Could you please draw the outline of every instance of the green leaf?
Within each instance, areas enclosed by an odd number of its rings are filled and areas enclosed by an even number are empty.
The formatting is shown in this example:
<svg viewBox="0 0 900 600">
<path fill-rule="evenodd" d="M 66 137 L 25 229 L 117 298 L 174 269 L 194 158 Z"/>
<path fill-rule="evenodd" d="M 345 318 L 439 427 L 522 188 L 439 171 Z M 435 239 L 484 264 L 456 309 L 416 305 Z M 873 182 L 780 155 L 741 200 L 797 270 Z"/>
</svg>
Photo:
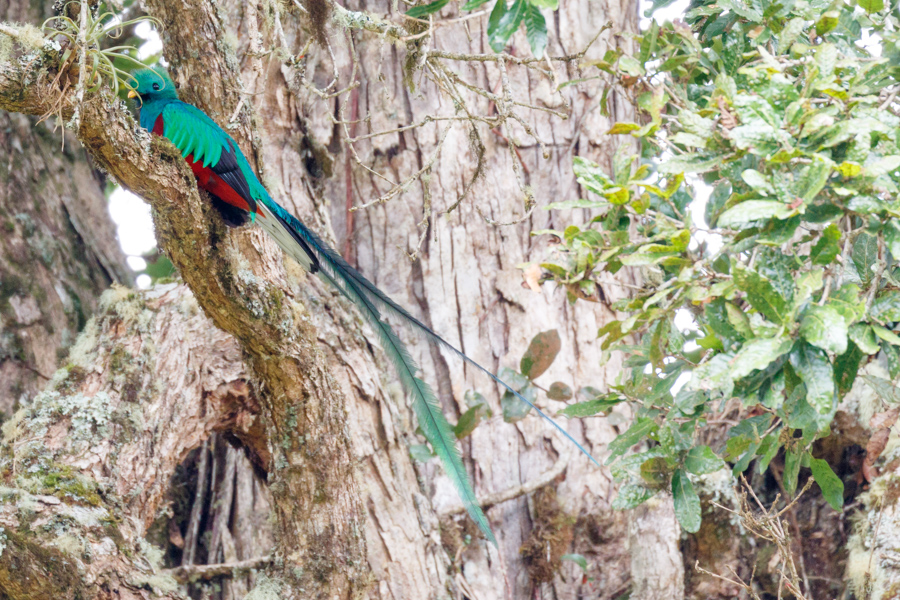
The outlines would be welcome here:
<svg viewBox="0 0 900 600">
<path fill-rule="evenodd" d="M 862 319 L 865 313 L 865 300 L 859 297 L 859 288 L 854 284 L 845 284 L 838 290 L 834 291 L 828 301 L 828 305 L 834 307 L 842 316 L 849 325 Z"/>
<path fill-rule="evenodd" d="M 723 8 L 731 10 L 734 13 L 755 23 L 762 22 L 763 18 L 762 13 L 758 9 L 749 7 L 740 0 L 719 0 L 718 5 Z"/>
<path fill-rule="evenodd" d="M 520 367 L 522 374 L 531 379 L 535 379 L 544 373 L 554 361 L 561 348 L 561 341 L 558 331 L 554 329 L 537 334 L 531 341 L 528 348 L 520 361 Z"/>
<path fill-rule="evenodd" d="M 829 352 L 840 355 L 846 351 L 847 347 L 848 326 L 845 320 L 837 310 L 829 305 L 822 306 L 812 305 L 806 310 L 800 326 L 800 333 L 811 344 Z"/>
<path fill-rule="evenodd" d="M 818 421 L 818 412 L 806 401 L 806 386 L 798 382 L 784 402 L 783 406 L 784 420 L 789 427 L 799 429 L 816 428 Z"/>
<path fill-rule="evenodd" d="M 788 336 L 773 338 L 758 338 L 746 343 L 731 361 L 732 369 L 729 376 L 735 380 L 743 378 L 755 370 L 763 369 L 779 357 L 790 351 L 794 343 L 792 339 Z"/>
<path fill-rule="evenodd" d="M 794 210 L 779 201 L 761 200 L 747 200 L 727 210 L 719 216 L 717 223 L 718 227 L 728 227 L 760 220 L 772 218 L 784 219 L 792 215 Z"/>
<path fill-rule="evenodd" d="M 676 518 L 683 529 L 689 533 L 695 533 L 699 530 L 701 523 L 701 508 L 700 501 L 686 472 L 682 469 L 678 469 L 673 473 L 672 482 L 673 501 Z"/>
<path fill-rule="evenodd" d="M 823 275 L 823 270 L 819 268 L 813 268 L 812 270 L 800 273 L 796 280 L 796 293 L 794 296 L 793 304 L 798 307 L 805 305 L 815 292 L 819 290 L 824 286 Z"/>
<path fill-rule="evenodd" d="M 512 423 L 523 419 L 532 409 L 531 405 L 523 401 L 507 390 L 501 398 L 501 408 L 503 420 L 508 423 Z M 529 384 L 518 390 L 520 394 L 533 404 L 536 400 L 537 394 L 537 388 Z M 509 382 L 508 378 L 503 380 Z M 514 389 L 517 386 L 513 385 Z"/>
<path fill-rule="evenodd" d="M 881 292 L 876 298 L 875 298 L 869 310 L 869 315 L 875 319 L 884 322 L 893 322 L 900 321 L 900 292 L 892 290 Z"/>
<path fill-rule="evenodd" d="M 684 466 L 689 472 L 698 475 L 702 475 L 712 473 L 726 467 L 723 460 L 714 453 L 709 446 L 696 446 L 690 449 L 685 457 Z"/>
<path fill-rule="evenodd" d="M 879 345 L 874 332 L 871 326 L 864 324 L 853 324 L 849 330 L 849 338 L 858 346 L 860 350 L 870 355 L 876 354 L 880 349 Z"/>
<path fill-rule="evenodd" d="M 841 250 L 839 242 L 841 237 L 840 229 L 834 224 L 829 224 L 822 232 L 819 238 L 809 254 L 813 264 L 825 266 L 832 263 Z"/>
<path fill-rule="evenodd" d="M 459 419 L 453 429 L 454 433 L 458 439 L 462 439 L 470 435 L 479 424 L 490 416 L 490 412 L 486 404 L 479 404 L 468 409 Z"/>
<path fill-rule="evenodd" d="M 864 286 L 868 285 L 874 276 L 872 268 L 877 258 L 878 248 L 878 241 L 876 236 L 864 232 L 859 234 L 853 244 L 851 257 L 857 272 Z"/>
<path fill-rule="evenodd" d="M 462 8 L 463 11 L 470 11 L 476 9 L 491 0 L 469 0 Z M 499 1 L 504 1 L 502 0 L 496 0 Z"/>
<path fill-rule="evenodd" d="M 896 155 L 884 157 L 864 167 L 862 171 L 862 175 L 869 177 L 877 177 L 897 170 L 900 165 L 900 156 Z"/>
<path fill-rule="evenodd" d="M 900 336 L 893 332 L 879 325 L 873 323 L 871 326 L 876 336 L 889 344 L 896 346 L 900 346 Z"/>
<path fill-rule="evenodd" d="M 801 18 L 794 18 L 789 20 L 780 33 L 778 37 L 778 44 L 777 53 L 784 54 L 799 37 L 806 27 L 806 21 Z"/>
<path fill-rule="evenodd" d="M 669 480 L 669 473 L 671 469 L 668 467 L 666 459 L 662 457 L 654 457 L 647 460 L 641 464 L 640 471 L 641 479 L 652 488 L 662 488 Z"/>
<path fill-rule="evenodd" d="M 409 451 L 410 455 L 415 461 L 424 463 L 435 457 L 435 455 L 428 446 L 427 444 L 415 444 L 409 446 Z"/>
<path fill-rule="evenodd" d="M 619 60 L 618 64 L 619 70 L 628 75 L 636 77 L 644 74 L 644 69 L 640 62 L 636 59 L 627 55 L 623 55 Z"/>
<path fill-rule="evenodd" d="M 691 148 L 705 148 L 707 144 L 707 140 L 704 138 L 697 135 L 684 132 L 679 132 L 671 137 L 671 143 L 685 146 Z"/>
<path fill-rule="evenodd" d="M 490 45 L 495 52 L 502 51 L 506 43 L 506 39 L 499 39 L 498 32 L 502 21 L 507 13 L 507 7 L 506 0 L 497 0 L 489 16 L 487 31 Z"/>
<path fill-rule="evenodd" d="M 702 117 L 696 113 L 686 109 L 681 109 L 678 114 L 678 123 L 685 132 L 698 136 L 704 139 L 712 137 L 715 131 L 715 120 Z"/>
<path fill-rule="evenodd" d="M 820 459 L 811 459 L 810 464 L 813 477 L 820 488 L 825 499 L 834 510 L 840 511 L 843 505 L 844 498 L 843 496 L 844 488 L 843 483 L 833 471 L 827 461 Z"/>
<path fill-rule="evenodd" d="M 575 563 L 581 568 L 583 572 L 587 573 L 588 566 L 586 558 L 580 554 L 566 554 L 562 556 L 561 555 L 560 560 L 565 561 L 570 561 Z"/>
<path fill-rule="evenodd" d="M 719 166 L 722 162 L 722 157 L 718 156 L 709 157 L 691 153 L 687 153 L 670 158 L 658 166 L 658 172 L 662 175 L 684 173 L 702 173 L 710 171 Z"/>
<path fill-rule="evenodd" d="M 848 179 L 853 178 L 859 175 L 862 171 L 862 167 L 857 163 L 849 161 L 845 161 L 836 167 L 842 176 Z"/>
<path fill-rule="evenodd" d="M 543 58 L 548 42 L 548 38 L 546 22 L 544 17 L 541 13 L 539 7 L 534 4 L 533 0 L 529 0 L 529 4 L 526 10 L 524 18 L 526 29 L 526 34 L 533 56 L 538 59 Z"/>
<path fill-rule="evenodd" d="M 609 135 L 618 135 L 630 133 L 641 128 L 641 126 L 635 123 L 627 122 L 618 122 L 613 125 L 606 133 Z"/>
<path fill-rule="evenodd" d="M 776 430 L 765 437 L 757 452 L 760 457 L 757 461 L 756 469 L 758 473 L 763 473 L 767 470 L 769 465 L 776 455 L 781 446 L 778 441 L 780 430 Z"/>
<path fill-rule="evenodd" d="M 656 436 L 663 450 L 670 456 L 674 456 L 688 450 L 692 445 L 693 424 L 685 424 L 679 425 L 672 422 L 666 422 L 660 428 Z"/>
<path fill-rule="evenodd" d="M 858 5 L 862 8 L 868 13 L 874 13 L 879 12 L 884 9 L 884 0 L 858 0 Z"/>
<path fill-rule="evenodd" d="M 883 233 L 888 249 L 895 260 L 896 261 L 900 260 L 900 225 L 893 218 L 884 225 Z"/>
<path fill-rule="evenodd" d="M 754 190 L 764 195 L 773 194 L 775 193 L 775 189 L 765 176 L 761 173 L 753 169 L 745 169 L 741 175 L 742 179 Z"/>
<path fill-rule="evenodd" d="M 599 165 L 588 159 L 581 157 L 576 157 L 573 161 L 573 169 L 579 183 L 595 194 L 602 195 L 610 188 L 615 186 L 615 182 L 606 175 Z"/>
<path fill-rule="evenodd" d="M 830 80 L 833 76 L 838 57 L 838 51 L 836 46 L 831 43 L 824 43 L 817 46 L 815 57 L 815 63 L 819 70 L 819 78 L 823 80 Z M 826 27 L 830 26 L 830 23 L 823 26 Z"/>
<path fill-rule="evenodd" d="M 425 5 L 415 6 L 406 12 L 407 16 L 420 19 L 438 11 L 446 5 L 450 0 L 437 0 Z"/>
<path fill-rule="evenodd" d="M 832 167 L 832 163 L 820 159 L 814 161 L 807 170 L 805 175 L 798 183 L 800 190 L 798 195 L 808 202 L 813 200 L 824 187 L 827 182 L 831 172 Z"/>
<path fill-rule="evenodd" d="M 626 484 L 620 488 L 616 497 L 612 503 L 612 508 L 616 510 L 624 510 L 631 509 L 641 504 L 654 495 L 653 491 L 643 486 L 634 484 Z"/>
<path fill-rule="evenodd" d="M 605 200 L 595 201 L 580 199 L 578 200 L 573 200 L 550 203 L 543 208 L 546 210 L 564 210 L 585 208 L 590 209 L 605 208 L 610 206 L 610 203 Z"/>
<path fill-rule="evenodd" d="M 633 446 L 647 438 L 658 430 L 658 425 L 653 419 L 645 418 L 638 418 L 627 431 L 616 437 L 608 446 L 610 454 L 605 464 L 609 465 L 615 458 L 625 453 Z"/>
<path fill-rule="evenodd" d="M 834 371 L 835 377 L 838 387 L 838 393 L 842 396 L 851 390 L 859 371 L 860 364 L 865 354 L 857 345 L 852 342 L 848 344 L 848 350 L 843 354 L 835 358 L 834 363 Z"/>
<path fill-rule="evenodd" d="M 660 30 L 659 23 L 655 20 L 651 20 L 649 28 L 642 33 L 640 47 L 638 55 L 638 60 L 642 63 L 646 63 L 652 55 L 658 48 L 658 42 Z"/>
<path fill-rule="evenodd" d="M 143 272 L 152 278 L 151 279 L 155 284 L 156 280 L 176 276 L 177 270 L 166 255 L 159 253 L 153 261 L 148 255 L 143 256 L 147 261 L 147 265 Z"/>
<path fill-rule="evenodd" d="M 805 343 L 798 343 L 790 354 L 790 363 L 806 386 L 807 392 L 807 402 L 821 415 L 831 415 L 836 407 L 835 385 L 832 366 L 827 357 L 822 350 Z"/>
<path fill-rule="evenodd" d="M 761 445 L 761 441 L 750 443 L 746 450 L 734 465 L 732 471 L 733 475 L 736 476 L 747 470 L 751 461 L 755 458 Z"/>
<path fill-rule="evenodd" d="M 788 450 L 785 455 L 785 467 L 783 475 L 783 483 L 788 496 L 793 496 L 797 488 L 798 478 L 801 461 L 801 454 L 794 450 Z"/>
<path fill-rule="evenodd" d="M 738 288 L 747 293 L 747 298 L 751 305 L 762 313 L 766 318 L 775 323 L 783 323 L 789 311 L 786 299 L 775 288 L 770 280 L 753 271 L 737 265 L 733 273 L 734 281 Z"/>
<path fill-rule="evenodd" d="M 494 28 L 490 27 L 494 19 L 494 13 L 499 12 L 496 6 L 490 15 L 488 30 L 489 44 L 495 52 L 501 52 L 506 46 L 512 36 L 524 20 L 525 14 L 529 5 L 527 0 L 515 0 L 509 10 L 504 9 L 502 14 L 497 21 Z M 497 5 L 505 4 L 505 0 L 498 0 Z"/>
<path fill-rule="evenodd" d="M 554 400 L 563 401 L 571 399 L 573 396 L 573 392 L 570 386 L 562 382 L 553 382 L 550 387 L 547 393 L 548 398 Z"/>
<path fill-rule="evenodd" d="M 698 407 L 703 407 L 709 399 L 704 392 L 700 391 L 689 390 L 683 387 L 676 395 L 674 399 L 674 406 L 686 416 L 692 416 L 697 411 Z"/>
</svg>

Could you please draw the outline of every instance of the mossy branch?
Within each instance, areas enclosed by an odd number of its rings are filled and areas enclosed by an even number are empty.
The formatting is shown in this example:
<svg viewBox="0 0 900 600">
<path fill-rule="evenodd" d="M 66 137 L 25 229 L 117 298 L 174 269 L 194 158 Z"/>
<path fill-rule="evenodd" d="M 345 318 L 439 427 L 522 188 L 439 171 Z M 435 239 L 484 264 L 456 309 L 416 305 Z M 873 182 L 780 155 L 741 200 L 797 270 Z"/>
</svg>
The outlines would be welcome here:
<svg viewBox="0 0 900 600">
<path fill-rule="evenodd" d="M 0 109 L 34 115 L 56 113 L 69 122 L 78 105 L 80 118 L 74 131 L 100 168 L 151 204 L 159 243 L 216 326 L 236 337 L 264 393 L 261 398 L 267 434 L 278 438 L 272 463 L 282 466 L 270 475 L 279 524 L 279 549 L 290 558 L 279 561 L 276 574 L 299 588 L 320 589 L 330 597 L 348 596 L 365 582 L 365 542 L 358 534 L 364 514 L 355 484 L 343 398 L 332 381 L 325 358 L 317 350 L 317 336 L 301 305 L 283 299 L 294 297 L 284 280 L 281 262 L 270 261 L 267 254 L 245 255 L 237 248 L 244 235 L 255 240 L 247 248 L 260 248 L 260 234 L 254 230 L 229 234 L 210 206 L 201 200 L 192 172 L 172 144 L 141 129 L 122 104 L 106 91 L 86 95 L 82 104 L 72 91 L 61 91 L 54 72 L 55 57 L 39 50 L 15 60 L 0 61 Z M 168 16 L 186 21 L 211 14 L 212 7 L 182 7 L 189 15 L 175 15 L 170 6 Z M 338 566 L 348 559 L 355 567 L 312 571 L 292 568 L 313 561 Z M 322 530 L 328 530 L 328 552 L 323 555 Z M 172 46 L 186 48 L 185 39 Z M 316 448 L 314 457 L 307 449 Z"/>
</svg>

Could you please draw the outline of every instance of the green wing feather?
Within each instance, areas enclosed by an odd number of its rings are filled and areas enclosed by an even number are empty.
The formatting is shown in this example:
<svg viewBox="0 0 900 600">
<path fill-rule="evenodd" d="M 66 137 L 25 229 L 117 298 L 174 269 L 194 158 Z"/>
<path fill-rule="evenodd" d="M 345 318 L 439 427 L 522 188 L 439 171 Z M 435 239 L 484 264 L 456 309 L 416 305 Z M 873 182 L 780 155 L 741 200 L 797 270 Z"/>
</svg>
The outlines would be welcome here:
<svg viewBox="0 0 900 600">
<path fill-rule="evenodd" d="M 195 161 L 201 161 L 204 167 L 217 164 L 220 160 L 223 149 L 234 143 L 232 138 L 204 113 L 198 109 L 188 104 L 177 102 L 166 105 L 162 112 L 164 124 L 164 134 L 181 152 L 184 157 L 193 154 Z M 250 169 L 248 164 L 245 177 Z"/>
</svg>

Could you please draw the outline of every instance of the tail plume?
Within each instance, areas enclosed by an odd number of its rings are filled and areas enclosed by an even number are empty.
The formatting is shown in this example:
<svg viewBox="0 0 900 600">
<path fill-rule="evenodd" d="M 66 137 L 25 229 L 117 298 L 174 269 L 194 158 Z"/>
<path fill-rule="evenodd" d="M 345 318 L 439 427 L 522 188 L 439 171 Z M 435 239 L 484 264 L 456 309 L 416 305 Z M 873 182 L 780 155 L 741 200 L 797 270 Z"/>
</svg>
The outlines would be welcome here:
<svg viewBox="0 0 900 600">
<path fill-rule="evenodd" d="M 275 202 L 267 199 L 262 201 L 272 213 L 271 217 L 261 212 L 259 222 L 288 254 L 309 270 L 319 275 L 339 290 L 360 309 L 378 334 L 383 348 L 396 369 L 406 391 L 412 398 L 414 411 L 424 434 L 435 450 L 456 487 L 470 515 L 489 539 L 496 544 L 486 519 L 478 503 L 455 444 L 455 437 L 431 388 L 416 375 L 418 368 L 405 347 L 390 327 L 382 318 L 381 311 L 393 315 L 447 349 L 489 377 L 528 405 L 552 425 L 599 467 L 600 463 L 563 428 L 515 389 L 490 371 L 467 356 L 397 304 L 364 277 L 318 236 Z"/>
</svg>

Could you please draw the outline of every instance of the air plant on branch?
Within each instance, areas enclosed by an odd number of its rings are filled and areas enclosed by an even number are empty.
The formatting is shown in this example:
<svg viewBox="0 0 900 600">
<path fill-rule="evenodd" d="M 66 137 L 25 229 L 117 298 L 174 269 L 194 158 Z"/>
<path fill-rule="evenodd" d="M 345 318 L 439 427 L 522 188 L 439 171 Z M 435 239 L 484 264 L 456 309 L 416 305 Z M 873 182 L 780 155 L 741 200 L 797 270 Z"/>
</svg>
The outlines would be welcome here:
<svg viewBox="0 0 900 600">
<path fill-rule="evenodd" d="M 58 79 L 74 65 L 79 80 L 84 82 L 86 93 L 96 93 L 106 82 L 117 96 L 120 90 L 120 83 L 130 90 L 134 89 L 131 74 L 115 65 L 117 58 L 138 68 L 146 66 L 129 54 L 137 49 L 133 46 L 123 45 L 103 49 L 101 43 L 104 38 L 115 38 L 121 36 L 124 28 L 146 21 L 160 27 L 159 20 L 149 16 L 143 16 L 121 22 L 115 13 L 107 11 L 96 16 L 90 9 L 83 11 L 79 10 L 79 22 L 62 14 L 47 19 L 42 26 L 42 30 L 50 39 L 59 36 L 66 38 L 60 54 Z M 86 69 L 85 76 L 82 81 L 81 72 Z M 71 85 L 67 81 L 63 87 Z"/>
</svg>

